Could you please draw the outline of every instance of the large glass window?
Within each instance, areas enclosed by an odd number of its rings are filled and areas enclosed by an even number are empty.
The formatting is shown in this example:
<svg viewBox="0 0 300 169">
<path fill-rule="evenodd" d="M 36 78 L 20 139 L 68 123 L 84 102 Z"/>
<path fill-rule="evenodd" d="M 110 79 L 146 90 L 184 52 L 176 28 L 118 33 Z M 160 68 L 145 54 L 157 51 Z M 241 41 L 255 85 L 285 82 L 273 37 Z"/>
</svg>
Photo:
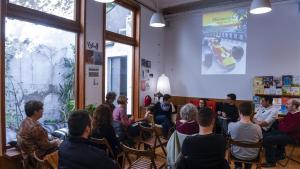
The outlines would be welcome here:
<svg viewBox="0 0 300 169">
<path fill-rule="evenodd" d="M 109 3 L 108 5 L 107 3 L 106 14 L 106 30 L 119 34 L 131 37 L 133 36 L 133 12 L 130 10 L 122 6 L 115 3 Z"/>
<path fill-rule="evenodd" d="M 127 114 L 132 114 L 132 84 L 133 78 L 132 80 L 133 60 L 133 48 L 132 46 L 114 42 L 110 41 L 106 41 L 106 56 L 105 60 L 106 68 L 106 72 L 105 76 L 106 82 L 106 91 L 113 91 L 117 93 L 119 95 L 123 95 L 127 96 L 128 100 L 127 109 Z"/>
<path fill-rule="evenodd" d="M 68 117 L 68 113 L 73 109 L 75 104 L 74 97 L 75 57 L 76 53 L 75 49 L 76 43 L 76 33 L 73 33 L 53 28 L 9 18 L 6 21 L 5 44 L 5 95 L 6 129 L 6 138 L 8 142 L 15 139 L 16 133 L 22 120 L 26 117 L 24 110 L 24 103 L 30 100 L 38 100 L 44 102 L 44 111 L 42 119 L 40 121 L 43 125 L 52 123 L 64 125 Z"/>
<path fill-rule="evenodd" d="M 58 16 L 73 20 L 75 17 L 75 0 L 9 0 L 9 2 L 14 4 L 29 8 L 43 12 L 44 12 Z"/>
</svg>

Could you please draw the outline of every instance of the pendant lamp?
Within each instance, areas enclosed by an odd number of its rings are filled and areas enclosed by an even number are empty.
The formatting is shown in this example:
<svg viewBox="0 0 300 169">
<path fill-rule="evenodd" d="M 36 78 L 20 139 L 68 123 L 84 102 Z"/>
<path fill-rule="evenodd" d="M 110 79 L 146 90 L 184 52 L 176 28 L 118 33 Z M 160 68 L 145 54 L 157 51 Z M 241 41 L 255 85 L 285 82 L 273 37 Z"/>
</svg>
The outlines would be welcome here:
<svg viewBox="0 0 300 169">
<path fill-rule="evenodd" d="M 272 10 L 270 0 L 252 0 L 251 6 L 250 9 L 250 13 L 253 14 L 262 14 L 270 12 Z"/>
</svg>

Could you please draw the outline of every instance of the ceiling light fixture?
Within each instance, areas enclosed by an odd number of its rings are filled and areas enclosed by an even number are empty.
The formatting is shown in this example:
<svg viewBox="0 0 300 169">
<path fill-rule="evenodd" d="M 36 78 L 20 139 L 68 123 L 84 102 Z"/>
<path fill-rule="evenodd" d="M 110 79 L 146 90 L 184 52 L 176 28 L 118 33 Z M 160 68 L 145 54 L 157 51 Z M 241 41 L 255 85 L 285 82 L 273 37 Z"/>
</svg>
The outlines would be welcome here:
<svg viewBox="0 0 300 169">
<path fill-rule="evenodd" d="M 110 3 L 115 1 L 113 0 L 95 0 L 93 1 L 104 3 Z"/>
<path fill-rule="evenodd" d="M 163 15 L 159 10 L 157 6 L 157 4 L 154 0 L 155 6 L 157 11 L 154 13 L 153 14 L 150 20 L 150 26 L 153 27 L 165 27 L 166 23 L 165 25 L 165 20 Z"/>
<path fill-rule="evenodd" d="M 272 10 L 270 0 L 252 0 L 251 6 L 250 9 L 250 13 L 253 14 L 262 14 L 270 12 Z"/>
</svg>

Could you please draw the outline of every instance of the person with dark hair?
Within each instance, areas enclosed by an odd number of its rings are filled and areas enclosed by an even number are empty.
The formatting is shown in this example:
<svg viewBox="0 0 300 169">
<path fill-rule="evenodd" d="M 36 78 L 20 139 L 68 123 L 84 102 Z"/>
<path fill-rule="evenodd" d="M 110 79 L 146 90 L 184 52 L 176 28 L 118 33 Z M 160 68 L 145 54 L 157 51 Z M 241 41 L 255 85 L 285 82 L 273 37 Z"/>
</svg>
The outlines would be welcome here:
<svg viewBox="0 0 300 169">
<path fill-rule="evenodd" d="M 176 163 L 176 168 L 179 169 L 184 169 L 182 168 L 189 169 L 228 169 L 230 168 L 227 161 L 225 160 L 226 142 L 225 138 L 219 134 L 214 134 L 213 131 L 215 120 L 215 116 L 210 108 L 205 107 L 201 109 L 197 114 L 197 121 L 199 125 L 199 135 L 189 136 L 184 140 L 181 151 L 182 155 Z"/>
<path fill-rule="evenodd" d="M 218 115 L 220 115 L 218 118 L 217 124 L 216 125 L 218 134 L 219 133 L 226 134 L 228 129 L 228 124 L 231 122 L 237 122 L 239 117 L 238 109 L 236 106 L 236 95 L 232 93 L 230 94 L 228 94 L 226 99 L 225 103 L 221 104 L 221 114 Z"/>
<path fill-rule="evenodd" d="M 278 111 L 272 106 L 273 98 L 269 96 L 266 96 L 261 99 L 261 106 L 256 113 L 253 119 L 254 123 L 255 123 L 262 127 L 264 133 L 265 132 L 269 132 L 271 129 L 271 127 L 278 117 Z"/>
<path fill-rule="evenodd" d="M 232 93 L 230 94 L 228 94 L 227 97 L 225 104 L 223 105 L 223 109 L 222 116 L 226 118 L 227 118 L 227 123 L 232 122 L 236 122 L 238 120 L 239 116 L 238 110 L 235 104 L 236 104 L 236 95 Z"/>
<path fill-rule="evenodd" d="M 32 100 L 25 103 L 25 113 L 27 117 L 23 120 L 20 126 L 17 136 L 17 141 L 23 153 L 22 152 L 23 157 L 25 160 L 25 162 L 29 168 L 40 168 L 37 163 L 33 157 L 33 153 L 34 154 L 40 158 L 42 158 L 49 153 L 53 152 L 57 149 L 60 142 L 58 139 L 53 140 L 49 140 L 48 138 L 48 134 L 47 132 L 38 121 L 43 115 L 43 103 L 39 101 Z"/>
<path fill-rule="evenodd" d="M 167 138 L 169 130 L 173 125 L 171 121 L 172 108 L 171 99 L 171 95 L 167 94 L 164 94 L 163 97 L 163 103 L 159 102 L 155 104 L 154 113 L 154 119 L 156 124 L 158 124 L 162 125 L 164 134 Z"/>
<path fill-rule="evenodd" d="M 288 114 L 282 119 L 278 121 L 278 125 L 277 129 L 275 129 L 264 135 L 263 143 L 264 145 L 266 156 L 266 161 L 268 161 L 261 166 L 265 167 L 272 167 L 276 166 L 276 162 L 285 158 L 285 145 L 289 144 L 293 144 L 300 141 L 300 110 L 299 112 L 300 100 L 290 99 L 287 104 L 287 106 Z"/>
<path fill-rule="evenodd" d="M 117 96 L 115 92 L 111 91 L 106 94 L 106 98 L 105 102 L 111 109 L 111 111 L 114 111 L 115 107 L 114 102 L 116 98 L 116 96 Z"/>
<path fill-rule="evenodd" d="M 94 138 L 103 139 L 101 138 L 106 138 L 110 145 L 114 153 L 115 154 L 117 154 L 119 151 L 120 153 L 120 145 L 119 141 L 116 137 L 116 136 L 112 123 L 113 122 L 112 117 L 112 112 L 110 108 L 107 104 L 101 104 L 101 105 L 97 107 L 93 115 L 92 134 L 90 135 Z"/>
<path fill-rule="evenodd" d="M 239 106 L 239 111 L 240 121 L 231 123 L 229 123 L 228 130 L 228 134 L 230 135 L 231 139 L 235 141 L 246 142 L 256 143 L 260 141 L 262 138 L 262 131 L 259 125 L 252 123 L 251 119 L 252 111 L 252 107 L 251 103 L 247 102 L 241 102 Z M 257 158 L 259 151 L 258 149 L 248 148 L 244 148 L 236 146 L 232 146 L 230 150 L 235 158 L 242 160 L 249 160 L 249 161 Z M 238 169 L 242 169 L 242 163 L 238 162 L 235 162 L 235 168 Z M 245 169 L 251 169 L 252 164 L 250 163 L 245 163 Z"/>
<path fill-rule="evenodd" d="M 91 130 L 91 120 L 89 115 L 87 111 L 83 110 L 73 111 L 70 116 L 68 120 L 68 124 L 69 132 L 70 137 L 60 145 L 59 150 L 59 162 L 58 169 L 117 169 L 119 168 L 116 162 L 109 158 L 105 152 L 97 147 L 93 146 L 94 144 L 88 140 Z"/>
</svg>

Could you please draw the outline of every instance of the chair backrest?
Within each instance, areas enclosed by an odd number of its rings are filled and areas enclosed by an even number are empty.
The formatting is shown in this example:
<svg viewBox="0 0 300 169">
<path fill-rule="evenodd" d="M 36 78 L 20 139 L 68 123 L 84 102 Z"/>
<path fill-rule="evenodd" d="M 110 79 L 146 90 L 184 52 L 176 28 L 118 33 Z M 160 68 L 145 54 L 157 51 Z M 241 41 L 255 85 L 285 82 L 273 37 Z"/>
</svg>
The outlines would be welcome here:
<svg viewBox="0 0 300 169">
<path fill-rule="evenodd" d="M 216 112 L 216 101 L 212 100 L 208 100 L 207 102 L 206 100 L 206 106 L 210 108 L 213 112 Z"/>
<path fill-rule="evenodd" d="M 38 166 L 39 166 L 43 169 L 49 169 L 49 167 L 53 169 L 57 169 L 58 167 L 58 151 L 56 151 L 46 155 L 43 159 L 40 159 L 36 154 L 36 152 L 33 153 L 33 155 L 34 159 L 38 162 Z"/>
<path fill-rule="evenodd" d="M 144 157 L 149 158 L 151 162 L 151 166 L 148 167 L 152 168 L 153 167 L 155 169 L 157 168 L 154 160 L 155 158 L 155 153 L 152 149 L 146 150 L 140 150 L 132 148 L 129 147 L 121 143 L 121 146 L 124 152 L 125 156 L 125 157 L 127 160 L 129 164 L 129 168 L 131 168 L 132 164 L 133 164 L 135 163 L 131 161 L 129 155 L 136 155 L 138 157 Z"/>
<path fill-rule="evenodd" d="M 148 114 L 148 115 L 146 119 L 150 125 L 154 125 L 155 123 L 154 119 L 154 115 L 152 114 Z"/>
<path fill-rule="evenodd" d="M 262 140 L 259 140 L 261 141 L 255 143 L 251 142 L 247 142 L 237 141 L 233 140 L 229 137 L 228 141 L 229 147 L 234 146 L 236 146 L 244 148 L 249 148 L 258 149 L 258 156 L 257 160 L 259 161 L 252 161 L 252 163 L 261 163 L 261 156 L 263 144 Z M 232 153 L 230 149 L 228 152 L 228 157 L 229 163 L 232 159 Z M 238 160 L 241 161 L 248 161 L 246 160 Z"/>
<path fill-rule="evenodd" d="M 114 158 L 114 154 L 110 145 L 106 138 L 99 139 L 97 138 L 92 138 L 91 136 L 90 140 L 95 143 L 103 146 L 106 148 L 106 152 L 108 156 L 110 156 Z"/>
<path fill-rule="evenodd" d="M 246 148 L 256 148 L 261 149 L 262 147 L 262 141 L 261 141 L 254 143 L 249 142 L 235 141 L 230 138 L 229 139 L 229 145 L 233 146 L 232 145 L 241 147 Z"/>
</svg>

